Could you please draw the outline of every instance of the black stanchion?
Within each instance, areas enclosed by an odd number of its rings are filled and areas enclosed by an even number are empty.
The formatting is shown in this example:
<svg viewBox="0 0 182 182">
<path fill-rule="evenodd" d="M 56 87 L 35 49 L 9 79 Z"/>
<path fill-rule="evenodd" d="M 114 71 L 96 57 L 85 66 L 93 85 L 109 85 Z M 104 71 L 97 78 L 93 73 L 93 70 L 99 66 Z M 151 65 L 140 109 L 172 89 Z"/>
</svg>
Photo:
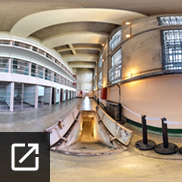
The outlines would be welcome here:
<svg viewBox="0 0 182 182">
<path fill-rule="evenodd" d="M 120 122 L 121 120 L 121 107 L 122 109 L 120 102 L 118 105 L 118 110 L 119 116 L 118 120 L 119 119 Z"/>
<path fill-rule="evenodd" d="M 179 150 L 179 153 L 182 154 L 182 146 Z"/>
<path fill-rule="evenodd" d="M 142 118 L 142 126 L 143 136 L 143 140 L 141 140 L 137 141 L 135 145 L 136 147 L 137 148 L 141 150 L 150 150 L 154 148 L 156 144 L 155 143 L 154 141 L 150 140 L 148 140 L 147 133 L 147 128 L 146 119 L 146 115 L 142 115 L 141 120 Z"/>
<path fill-rule="evenodd" d="M 99 105 L 99 97 L 97 100 L 97 105 Z"/>
<path fill-rule="evenodd" d="M 155 153 L 156 151 L 157 153 L 167 155 L 176 153 L 178 150 L 178 146 L 172 143 L 169 143 L 168 140 L 167 125 L 167 123 L 165 123 L 166 119 L 167 118 L 162 118 L 162 129 L 163 139 L 163 143 L 156 145 L 155 149 Z"/>
</svg>

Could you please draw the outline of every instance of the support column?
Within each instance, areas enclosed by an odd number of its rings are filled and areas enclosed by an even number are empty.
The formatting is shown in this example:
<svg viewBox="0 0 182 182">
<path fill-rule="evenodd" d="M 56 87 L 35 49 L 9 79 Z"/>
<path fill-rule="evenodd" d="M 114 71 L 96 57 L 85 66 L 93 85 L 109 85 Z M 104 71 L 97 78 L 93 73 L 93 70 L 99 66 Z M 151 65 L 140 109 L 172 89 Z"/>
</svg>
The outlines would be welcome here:
<svg viewBox="0 0 182 182">
<path fill-rule="evenodd" d="M 32 63 L 29 63 L 29 76 L 31 76 L 31 69 Z"/>
<path fill-rule="evenodd" d="M 13 81 L 11 84 L 10 100 L 10 111 L 13 112 L 14 104 L 14 90 L 15 84 Z"/>
<path fill-rule="evenodd" d="M 36 85 L 35 88 L 35 107 L 37 110 L 38 106 L 38 85 Z"/>
<path fill-rule="evenodd" d="M 51 86 L 50 91 L 50 100 L 49 105 L 52 105 L 52 92 L 53 90 Z"/>
<path fill-rule="evenodd" d="M 45 68 L 43 68 L 43 79 L 45 79 Z"/>
<path fill-rule="evenodd" d="M 12 58 L 9 58 L 9 64 L 8 69 L 8 73 L 11 73 L 11 70 Z"/>
</svg>

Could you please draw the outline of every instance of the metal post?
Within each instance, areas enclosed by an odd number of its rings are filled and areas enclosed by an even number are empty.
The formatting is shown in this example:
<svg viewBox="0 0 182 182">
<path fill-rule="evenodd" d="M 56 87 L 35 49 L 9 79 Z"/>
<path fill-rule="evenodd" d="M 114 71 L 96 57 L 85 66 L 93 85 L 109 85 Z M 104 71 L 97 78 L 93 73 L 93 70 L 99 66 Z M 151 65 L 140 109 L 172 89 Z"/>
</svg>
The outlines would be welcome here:
<svg viewBox="0 0 182 182">
<path fill-rule="evenodd" d="M 147 130 L 146 119 L 146 115 L 142 115 L 142 125 L 143 139 L 143 144 L 146 144 L 144 145 L 148 144 Z"/>
<path fill-rule="evenodd" d="M 97 105 L 99 105 L 99 97 L 97 100 Z"/>
<path fill-rule="evenodd" d="M 122 108 L 120 103 L 118 104 L 119 116 L 119 121 L 121 121 L 121 108 Z"/>
<path fill-rule="evenodd" d="M 162 118 L 162 130 L 163 138 L 163 142 L 164 148 L 168 148 L 169 147 L 168 138 L 167 127 L 167 123 L 165 123 L 166 119 L 167 118 Z"/>
<path fill-rule="evenodd" d="M 141 117 L 142 123 L 142 128 L 143 140 L 141 140 L 137 141 L 135 145 L 136 147 L 137 148 L 141 150 L 150 150 L 154 148 L 156 144 L 155 143 L 154 141 L 150 140 L 148 140 L 147 133 L 147 126 L 146 119 L 146 115 L 142 115 Z"/>
<path fill-rule="evenodd" d="M 161 119 L 162 123 L 162 131 L 163 139 L 163 143 L 161 143 L 157 145 L 156 145 L 155 149 L 155 153 L 156 151 L 157 153 L 166 155 L 169 154 L 173 154 L 177 152 L 178 150 L 178 146 L 172 143 L 169 143 L 168 140 L 167 124 L 165 121 L 168 119 L 164 118 L 163 118 Z"/>
</svg>

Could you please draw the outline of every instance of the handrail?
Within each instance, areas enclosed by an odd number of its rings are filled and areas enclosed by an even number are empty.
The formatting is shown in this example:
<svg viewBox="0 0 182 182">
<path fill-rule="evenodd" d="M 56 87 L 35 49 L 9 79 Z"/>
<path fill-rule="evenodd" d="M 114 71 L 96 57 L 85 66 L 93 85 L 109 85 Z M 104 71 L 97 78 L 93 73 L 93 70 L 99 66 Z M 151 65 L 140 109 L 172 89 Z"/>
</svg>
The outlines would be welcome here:
<svg viewBox="0 0 182 182">
<path fill-rule="evenodd" d="M 111 101 L 107 101 L 107 103 L 111 103 L 113 105 L 117 105 L 118 107 L 119 102 L 118 104 L 110 102 Z"/>
<path fill-rule="evenodd" d="M 54 55 L 43 48 L 37 46 L 29 42 L 26 42 L 14 39 L 8 38 L 9 39 L 5 38 L 1 38 L 3 39 L 0 39 L 0 45 L 10 46 L 14 47 L 18 47 L 28 50 L 35 52 L 44 57 L 45 57 L 55 63 L 63 70 L 69 75 L 73 78 L 74 78 L 73 75 L 69 69 L 64 63 L 54 56 Z"/>
<path fill-rule="evenodd" d="M 127 108 L 126 106 L 122 105 L 123 109 L 124 108 L 129 112 L 139 117 L 141 117 L 143 116 Z M 167 120 L 163 123 L 169 124 L 178 125 L 178 124 L 182 124 L 182 122 L 178 122 L 168 121 Z M 146 120 L 157 121 L 159 120 L 160 121 L 162 117 L 160 118 L 150 118 L 146 117 Z"/>
</svg>

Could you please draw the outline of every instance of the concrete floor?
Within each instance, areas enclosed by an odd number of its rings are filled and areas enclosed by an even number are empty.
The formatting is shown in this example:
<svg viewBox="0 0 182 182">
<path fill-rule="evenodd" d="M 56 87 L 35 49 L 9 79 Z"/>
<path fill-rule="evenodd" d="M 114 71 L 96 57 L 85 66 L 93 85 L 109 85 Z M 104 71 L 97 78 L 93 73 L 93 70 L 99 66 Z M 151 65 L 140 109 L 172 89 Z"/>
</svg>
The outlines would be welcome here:
<svg viewBox="0 0 182 182">
<path fill-rule="evenodd" d="M 128 150 L 120 153 L 113 153 L 112 155 L 92 156 L 87 157 L 85 156 L 68 156 L 68 155 L 51 152 L 51 182 L 90 182 L 129 182 L 182 182 L 182 157 L 179 153 L 168 156 L 157 154 L 153 151 L 145 152 L 147 151 L 140 151 L 134 147 L 136 141 L 141 139 L 141 130 L 131 125 L 126 126 L 134 130 L 134 136 Z M 80 99 L 76 99 L 63 104 L 38 110 L 16 113 L 0 113 L 0 131 L 41 131 L 56 122 L 60 118 L 70 111 L 77 104 L 82 102 L 81 108 L 84 109 L 84 105 L 87 105 L 86 110 L 93 109 L 96 105 L 93 100 L 84 100 L 83 103 Z M 182 145 L 182 137 L 170 137 L 169 140 L 181 147 Z M 153 140 L 157 143 L 160 143 L 162 139 L 160 135 L 149 134 L 149 138 Z"/>
</svg>

